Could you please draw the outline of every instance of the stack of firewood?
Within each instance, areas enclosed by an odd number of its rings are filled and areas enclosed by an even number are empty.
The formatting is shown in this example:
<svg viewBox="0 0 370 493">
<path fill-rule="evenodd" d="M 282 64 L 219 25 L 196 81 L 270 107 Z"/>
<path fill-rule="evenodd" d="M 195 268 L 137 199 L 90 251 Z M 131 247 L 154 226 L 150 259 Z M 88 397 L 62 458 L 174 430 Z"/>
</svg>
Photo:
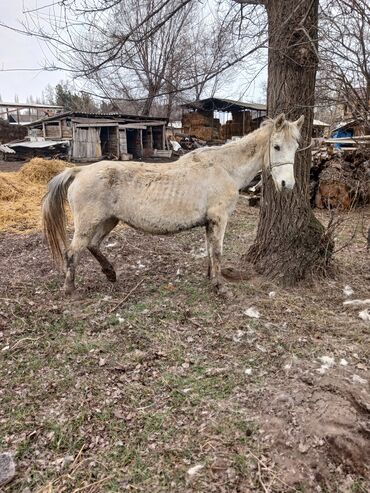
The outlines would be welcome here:
<svg viewBox="0 0 370 493">
<path fill-rule="evenodd" d="M 310 176 L 310 192 L 312 205 L 321 208 L 331 208 L 346 209 L 370 202 L 370 148 L 359 148 L 351 152 L 343 152 L 339 149 L 335 149 L 329 147 L 324 150 L 313 151 L 313 161 Z"/>
</svg>

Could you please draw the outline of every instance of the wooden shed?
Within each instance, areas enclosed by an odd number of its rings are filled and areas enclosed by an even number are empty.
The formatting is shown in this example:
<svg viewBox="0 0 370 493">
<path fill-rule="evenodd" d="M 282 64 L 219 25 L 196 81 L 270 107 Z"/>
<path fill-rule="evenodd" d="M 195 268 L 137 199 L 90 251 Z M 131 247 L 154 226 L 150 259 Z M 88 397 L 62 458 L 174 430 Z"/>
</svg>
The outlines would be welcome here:
<svg viewBox="0 0 370 493">
<path fill-rule="evenodd" d="M 104 114 L 99 113 L 95 114 L 78 112 L 67 112 L 39 120 L 28 125 L 30 139 L 65 140 L 69 142 L 68 158 L 74 161 L 93 161 L 103 158 L 125 160 L 136 158 L 150 157 L 166 149 L 166 126 L 169 120 L 162 118 L 137 116 L 114 113 Z"/>
<path fill-rule="evenodd" d="M 242 136 L 247 134 L 258 128 L 263 118 L 266 117 L 267 109 L 265 104 L 243 102 L 220 98 L 213 97 L 188 103 L 182 105 L 183 110 L 182 119 L 182 129 L 183 133 L 206 141 L 218 140 L 219 139 L 226 140 L 236 136 Z M 225 114 L 224 123 L 215 115 Z"/>
</svg>

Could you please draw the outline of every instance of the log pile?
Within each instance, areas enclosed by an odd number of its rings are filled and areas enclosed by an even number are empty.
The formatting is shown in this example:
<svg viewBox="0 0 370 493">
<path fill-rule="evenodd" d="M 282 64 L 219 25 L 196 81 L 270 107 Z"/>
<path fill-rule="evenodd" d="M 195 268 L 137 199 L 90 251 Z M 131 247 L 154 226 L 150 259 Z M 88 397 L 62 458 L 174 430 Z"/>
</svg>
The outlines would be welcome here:
<svg viewBox="0 0 370 493">
<path fill-rule="evenodd" d="M 365 204 L 370 203 L 370 148 L 360 148 L 343 153 L 343 151 L 334 149 L 330 146 L 327 148 L 313 151 L 313 161 L 310 173 L 310 198 L 312 207 L 347 210 L 353 207 Z M 243 191 L 246 193 L 250 206 L 259 206 L 262 189 L 259 173 L 253 180 Z"/>
<path fill-rule="evenodd" d="M 19 140 L 23 140 L 27 134 L 27 128 L 21 125 L 11 124 L 4 120 L 0 119 L 0 144 L 4 144 L 13 141 Z"/>
<path fill-rule="evenodd" d="M 313 162 L 310 174 L 310 188 L 311 204 L 319 208 L 330 208 L 347 209 L 370 202 L 370 148 L 359 148 L 351 152 L 344 152 L 328 147 L 326 150 L 313 151 Z"/>
</svg>

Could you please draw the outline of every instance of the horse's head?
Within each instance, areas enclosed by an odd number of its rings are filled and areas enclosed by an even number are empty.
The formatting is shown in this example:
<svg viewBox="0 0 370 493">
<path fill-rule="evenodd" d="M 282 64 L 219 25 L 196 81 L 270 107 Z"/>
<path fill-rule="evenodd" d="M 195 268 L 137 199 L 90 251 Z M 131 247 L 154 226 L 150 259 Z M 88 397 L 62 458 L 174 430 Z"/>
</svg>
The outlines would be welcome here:
<svg viewBox="0 0 370 493">
<path fill-rule="evenodd" d="M 266 163 L 269 168 L 277 190 L 280 191 L 284 188 L 289 189 L 293 189 L 295 183 L 294 168 L 294 164 L 295 154 L 297 150 L 300 133 L 304 120 L 303 114 L 297 121 L 291 122 L 286 120 L 283 113 L 272 121 L 272 130 L 270 135 L 268 149 L 266 159 Z"/>
</svg>

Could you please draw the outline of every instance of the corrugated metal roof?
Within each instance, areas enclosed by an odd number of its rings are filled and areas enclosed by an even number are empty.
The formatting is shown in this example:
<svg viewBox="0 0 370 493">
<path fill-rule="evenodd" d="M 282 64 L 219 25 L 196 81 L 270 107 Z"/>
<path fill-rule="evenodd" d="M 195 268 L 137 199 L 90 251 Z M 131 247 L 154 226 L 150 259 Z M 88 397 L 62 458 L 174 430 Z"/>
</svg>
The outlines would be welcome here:
<svg viewBox="0 0 370 493">
<path fill-rule="evenodd" d="M 13 154 L 16 152 L 8 146 L 6 145 L 0 144 L 0 152 Z"/>
<path fill-rule="evenodd" d="M 350 126 L 357 122 L 354 119 L 352 120 L 341 122 L 334 127 L 333 132 L 337 130 L 347 128 L 345 127 Z"/>
<path fill-rule="evenodd" d="M 167 124 L 169 118 L 163 118 L 156 116 L 152 116 L 132 115 L 120 113 L 98 113 L 78 112 L 66 111 L 68 112 L 59 113 L 55 115 L 48 117 L 42 118 L 33 122 L 29 124 L 30 127 L 42 124 L 42 123 L 67 117 L 71 117 L 72 119 L 81 117 L 82 118 L 106 119 L 107 117 L 124 120 L 127 122 L 134 121 L 132 122 L 143 121 L 156 121 L 160 120 Z"/>
<path fill-rule="evenodd" d="M 63 106 L 57 105 L 27 103 L 9 102 L 11 103 L 5 102 L 0 102 L 0 109 L 1 107 L 16 108 L 30 108 L 51 109 L 57 109 L 64 110 Z"/>
<path fill-rule="evenodd" d="M 326 123 L 319 120 L 314 119 L 313 121 L 313 125 L 316 126 L 318 126 L 329 127 L 330 125 Z"/>
<path fill-rule="evenodd" d="M 227 99 L 221 98 L 209 98 L 201 100 L 192 102 L 181 105 L 183 107 L 195 109 L 201 109 L 211 111 L 211 110 L 218 111 L 224 111 L 228 112 L 237 111 L 241 111 L 245 109 L 260 111 L 267 111 L 267 107 L 266 104 L 255 103 L 245 102 Z"/>
<path fill-rule="evenodd" d="M 11 148 L 17 147 L 38 148 L 45 148 L 63 144 L 65 144 L 69 145 L 69 141 L 64 140 L 56 141 L 49 140 L 45 141 L 23 141 L 14 143 L 10 143 L 6 145 Z"/>
</svg>

